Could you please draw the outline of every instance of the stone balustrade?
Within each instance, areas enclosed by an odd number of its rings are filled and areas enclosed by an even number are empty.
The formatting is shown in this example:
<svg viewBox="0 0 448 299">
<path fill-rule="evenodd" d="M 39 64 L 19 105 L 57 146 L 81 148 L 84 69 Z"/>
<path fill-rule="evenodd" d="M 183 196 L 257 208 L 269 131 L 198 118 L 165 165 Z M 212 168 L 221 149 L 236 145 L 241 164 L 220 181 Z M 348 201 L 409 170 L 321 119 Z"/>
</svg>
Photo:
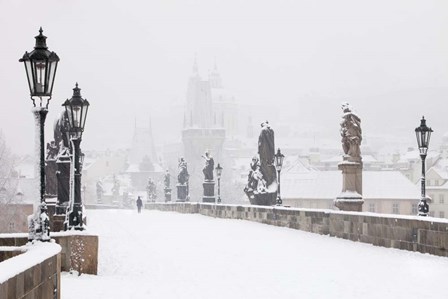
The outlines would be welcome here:
<svg viewBox="0 0 448 299">
<path fill-rule="evenodd" d="M 202 203 L 145 203 L 146 209 L 184 213 L 197 213 L 212 217 L 248 220 L 273 225 L 291 228 L 314 233 L 333 236 L 354 241 L 358 241 L 378 246 L 394 248 L 442 256 L 448 256 L 448 220 L 439 218 L 358 212 L 348 212 L 329 210 L 320 210 L 280 207 L 274 207 L 214 204 Z"/>
</svg>

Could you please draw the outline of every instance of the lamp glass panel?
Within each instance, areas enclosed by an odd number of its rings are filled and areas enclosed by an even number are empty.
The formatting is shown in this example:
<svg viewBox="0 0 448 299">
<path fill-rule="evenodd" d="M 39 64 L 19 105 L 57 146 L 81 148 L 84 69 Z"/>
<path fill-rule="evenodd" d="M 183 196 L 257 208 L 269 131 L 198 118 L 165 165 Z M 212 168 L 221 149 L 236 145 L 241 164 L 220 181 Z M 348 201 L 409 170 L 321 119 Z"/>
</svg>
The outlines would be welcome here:
<svg viewBox="0 0 448 299">
<path fill-rule="evenodd" d="M 54 80 L 55 70 L 56 62 L 54 61 L 48 61 L 47 77 L 46 84 L 46 88 L 45 93 L 47 94 L 51 94 Z"/>
<path fill-rule="evenodd" d="M 31 62 L 30 60 L 25 60 L 24 63 L 26 71 L 28 81 L 30 90 L 31 93 L 35 92 L 34 91 L 34 86 L 33 71 L 32 67 Z"/>
<path fill-rule="evenodd" d="M 45 84 L 47 65 L 45 60 L 37 60 L 36 62 L 35 60 L 36 78 L 36 93 L 41 94 L 45 92 Z"/>
<path fill-rule="evenodd" d="M 82 107 L 81 124 L 81 129 L 83 130 L 85 126 L 86 118 L 89 106 L 88 104 Z"/>
</svg>

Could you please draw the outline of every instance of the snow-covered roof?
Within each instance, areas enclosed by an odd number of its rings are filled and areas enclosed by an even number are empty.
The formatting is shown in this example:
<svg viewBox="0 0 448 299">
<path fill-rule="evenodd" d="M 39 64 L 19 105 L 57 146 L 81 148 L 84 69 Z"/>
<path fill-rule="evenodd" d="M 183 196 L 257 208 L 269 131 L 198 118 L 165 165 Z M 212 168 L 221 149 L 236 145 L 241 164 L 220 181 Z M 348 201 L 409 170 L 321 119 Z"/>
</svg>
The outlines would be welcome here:
<svg viewBox="0 0 448 299">
<path fill-rule="evenodd" d="M 401 156 L 399 161 L 397 162 L 400 163 L 406 163 L 412 160 L 420 160 L 420 154 L 419 150 L 411 150 L 413 151 L 409 151 L 402 155 Z M 432 159 L 436 158 L 441 155 L 440 154 L 438 151 L 428 151 L 426 160 L 427 159 Z"/>
<path fill-rule="evenodd" d="M 328 159 L 322 160 L 322 163 L 338 163 L 343 161 L 343 159 L 342 155 L 337 155 Z M 377 159 L 371 155 L 362 155 L 362 159 L 363 163 L 379 163 Z"/>
<path fill-rule="evenodd" d="M 447 179 L 448 181 L 448 159 L 440 158 L 442 159 L 437 160 L 437 162 L 430 168 L 435 171 L 436 171 L 439 176 L 443 179 Z"/>
<path fill-rule="evenodd" d="M 285 198 L 333 199 L 341 193 L 342 187 L 342 175 L 341 171 L 309 171 L 305 172 L 300 172 L 292 173 L 284 172 L 281 176 L 281 195 Z M 373 199 L 418 199 L 420 195 L 420 190 L 419 186 L 415 185 L 398 171 L 363 171 L 363 197 Z"/>
</svg>

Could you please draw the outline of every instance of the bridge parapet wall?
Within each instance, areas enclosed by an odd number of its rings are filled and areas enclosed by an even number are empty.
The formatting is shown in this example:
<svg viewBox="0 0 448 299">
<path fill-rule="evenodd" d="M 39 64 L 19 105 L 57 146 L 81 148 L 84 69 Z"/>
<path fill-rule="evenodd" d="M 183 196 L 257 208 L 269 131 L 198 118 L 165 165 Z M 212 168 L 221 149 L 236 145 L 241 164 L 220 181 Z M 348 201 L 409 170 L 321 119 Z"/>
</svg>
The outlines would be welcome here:
<svg viewBox="0 0 448 299">
<path fill-rule="evenodd" d="M 62 249 L 60 255 L 61 271 L 66 271 L 75 270 L 81 273 L 97 275 L 98 267 L 98 236 L 85 232 L 69 231 L 67 232 L 55 232 L 51 233 L 51 238 L 55 240 L 56 243 L 60 245 Z M 28 234 L 20 233 L 15 234 L 0 234 L 0 247 L 5 246 L 23 246 L 27 244 L 28 240 Z"/>
<path fill-rule="evenodd" d="M 252 221 L 326 235 L 367 243 L 377 246 L 413 251 L 441 256 L 448 256 L 448 220 L 439 218 L 370 213 L 362 212 L 348 212 L 329 210 L 305 209 L 297 208 L 233 205 L 198 203 L 145 203 L 146 209 L 184 213 L 198 213 L 206 216 L 231 219 L 238 219 Z"/>
<path fill-rule="evenodd" d="M 60 275 L 60 267 L 61 261 L 60 256 L 61 248 L 59 245 L 50 243 L 42 243 L 33 245 L 25 246 L 19 249 L 20 253 L 0 262 L 0 298 L 61 298 Z"/>
</svg>

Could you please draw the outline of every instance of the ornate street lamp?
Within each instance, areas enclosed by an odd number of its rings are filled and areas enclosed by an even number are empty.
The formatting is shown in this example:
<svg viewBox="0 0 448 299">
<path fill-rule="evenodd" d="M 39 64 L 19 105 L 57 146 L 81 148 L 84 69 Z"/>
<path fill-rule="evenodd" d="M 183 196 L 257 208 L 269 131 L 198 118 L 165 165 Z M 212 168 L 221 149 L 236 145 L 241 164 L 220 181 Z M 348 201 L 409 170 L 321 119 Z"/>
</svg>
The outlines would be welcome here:
<svg viewBox="0 0 448 299">
<path fill-rule="evenodd" d="M 221 167 L 219 163 L 218 163 L 215 169 L 216 173 L 216 175 L 218 182 L 218 197 L 217 202 L 220 203 L 221 203 L 220 192 L 220 181 L 223 168 Z"/>
<path fill-rule="evenodd" d="M 25 69 L 28 81 L 30 92 L 30 96 L 33 102 L 33 112 L 37 127 L 39 127 L 39 133 L 36 137 L 40 152 L 39 157 L 39 164 L 40 166 L 39 177 L 40 187 L 39 185 L 40 201 L 41 206 L 45 203 L 45 169 L 44 128 L 49 102 L 52 96 L 52 92 L 59 58 L 55 52 L 50 52 L 46 44 L 46 36 L 42 35 L 43 30 L 40 27 L 39 35 L 35 37 L 36 43 L 33 51 L 25 53 L 19 62 L 24 62 Z M 48 222 L 42 220 L 46 216 L 44 207 L 38 209 L 34 218 L 31 218 L 29 223 L 30 231 L 29 239 L 32 240 L 36 239 L 45 241 L 49 240 L 49 228 L 44 225 Z M 36 107 L 37 98 L 40 101 Z"/>
<path fill-rule="evenodd" d="M 83 214 L 82 210 L 83 208 L 81 196 L 81 169 L 80 160 L 81 156 L 80 145 L 83 131 L 85 126 L 86 118 L 89 106 L 89 102 L 81 96 L 80 89 L 77 82 L 73 91 L 73 95 L 71 99 L 67 99 L 62 106 L 65 107 L 69 122 L 69 129 L 70 139 L 72 146 L 72 154 L 74 166 L 74 192 L 71 192 L 70 204 L 68 213 L 68 226 L 65 224 L 65 229 L 73 228 L 77 230 L 83 230 Z"/>
<path fill-rule="evenodd" d="M 418 205 L 418 216 L 427 216 L 429 211 L 429 207 L 427 201 L 425 190 L 425 161 L 427 154 L 431 133 L 434 131 L 429 127 L 427 127 L 425 119 L 423 115 L 420 126 L 415 129 L 416 136 L 420 153 L 420 155 L 422 162 L 421 190 L 421 199 Z"/>
<path fill-rule="evenodd" d="M 58 63 L 60 59 L 55 52 L 50 52 L 46 44 L 47 37 L 42 34 L 43 30 L 40 27 L 39 35 L 35 37 L 36 43 L 33 51 L 25 53 L 19 61 L 24 63 L 30 90 L 31 99 L 32 99 L 34 107 L 36 107 L 35 99 L 40 98 L 40 107 L 43 107 L 43 98 L 48 98 L 44 108 L 48 109 L 48 105 L 51 98 Z"/>
<path fill-rule="evenodd" d="M 277 205 L 282 205 L 282 200 L 280 194 L 280 173 L 283 165 L 283 161 L 285 156 L 281 153 L 280 148 L 278 148 L 277 153 L 274 155 L 275 159 L 275 167 L 277 171 L 278 175 L 278 181 L 277 200 Z"/>
</svg>

